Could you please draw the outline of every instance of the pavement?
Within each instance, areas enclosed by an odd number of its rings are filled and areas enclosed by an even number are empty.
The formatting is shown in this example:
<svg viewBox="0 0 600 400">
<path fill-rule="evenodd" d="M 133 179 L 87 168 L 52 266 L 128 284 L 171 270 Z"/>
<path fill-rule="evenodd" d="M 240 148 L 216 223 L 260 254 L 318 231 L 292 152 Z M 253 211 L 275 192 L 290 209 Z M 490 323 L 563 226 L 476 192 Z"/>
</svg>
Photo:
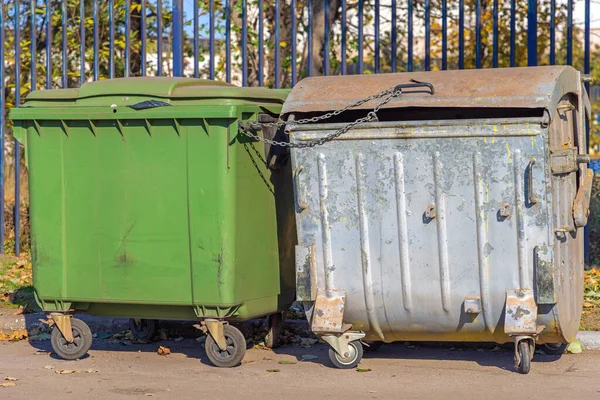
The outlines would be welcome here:
<svg viewBox="0 0 600 400">
<path fill-rule="evenodd" d="M 161 399 L 263 399 L 267 398 L 304 399 L 461 399 L 548 399 L 587 399 L 600 398 L 600 353 L 590 351 L 575 355 L 551 356 L 535 354 L 530 375 L 522 375 L 513 371 L 513 352 L 509 349 L 406 346 L 400 343 L 383 345 L 377 352 L 366 353 L 360 365 L 361 371 L 334 369 L 329 363 L 326 345 L 317 344 L 309 348 L 288 346 L 274 350 L 249 349 L 241 366 L 229 369 L 220 369 L 210 365 L 201 344 L 192 338 L 179 341 L 163 341 L 150 344 L 132 344 L 114 343 L 109 340 L 95 340 L 88 357 L 78 361 L 61 361 L 50 353 L 50 342 L 0 342 L 0 398 L 4 400 L 21 399 Z M 157 354 L 158 345 L 170 348 L 171 354 L 163 357 Z M 304 355 L 319 357 L 302 362 Z M 1 387 L 2 382 L 15 385 L 11 387 Z M 70 374 L 57 374 L 65 370 L 75 371 Z M 16 378 L 16 381 L 2 381 L 6 377 Z"/>
</svg>

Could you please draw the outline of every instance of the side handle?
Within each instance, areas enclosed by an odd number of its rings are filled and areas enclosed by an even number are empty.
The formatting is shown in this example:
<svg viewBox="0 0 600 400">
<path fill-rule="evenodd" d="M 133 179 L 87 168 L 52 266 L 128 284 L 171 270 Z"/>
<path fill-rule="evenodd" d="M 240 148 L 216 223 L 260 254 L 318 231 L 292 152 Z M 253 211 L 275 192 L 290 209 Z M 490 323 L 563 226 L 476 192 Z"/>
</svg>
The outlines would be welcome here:
<svg viewBox="0 0 600 400">
<path fill-rule="evenodd" d="M 305 195 L 303 187 L 301 184 L 300 177 L 304 169 L 303 165 L 298 168 L 295 172 L 294 177 L 294 182 L 296 198 L 296 201 L 298 212 L 301 212 L 307 208 L 308 208 L 307 202 L 305 198 Z"/>
<path fill-rule="evenodd" d="M 527 195 L 526 199 L 527 203 L 528 206 L 537 204 L 538 200 L 536 196 L 534 195 L 533 190 L 533 170 L 535 163 L 535 159 L 533 158 L 529 160 L 528 171 L 528 178 Z"/>
</svg>

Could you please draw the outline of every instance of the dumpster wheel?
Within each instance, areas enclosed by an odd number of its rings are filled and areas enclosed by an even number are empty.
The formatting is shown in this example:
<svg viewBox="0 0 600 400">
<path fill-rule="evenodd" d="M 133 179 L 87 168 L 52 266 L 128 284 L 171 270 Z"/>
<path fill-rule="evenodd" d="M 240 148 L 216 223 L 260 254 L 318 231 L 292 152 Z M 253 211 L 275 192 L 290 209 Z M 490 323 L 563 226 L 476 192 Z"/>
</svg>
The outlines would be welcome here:
<svg viewBox="0 0 600 400">
<path fill-rule="evenodd" d="M 522 374 L 527 374 L 530 372 L 532 355 L 531 351 L 532 345 L 526 340 L 520 340 L 517 344 L 516 352 L 515 357 L 515 364 L 518 371 Z"/>
<path fill-rule="evenodd" d="M 271 314 L 268 318 L 268 332 L 265 338 L 265 346 L 272 349 L 278 347 L 280 340 L 280 336 L 283 324 L 283 318 L 282 313 Z"/>
<path fill-rule="evenodd" d="M 158 320 L 136 319 L 129 319 L 129 327 L 132 333 L 137 339 L 145 341 L 151 341 L 155 337 L 157 330 L 158 324 Z"/>
<path fill-rule="evenodd" d="M 348 353 L 347 357 L 338 354 L 333 348 L 329 347 L 329 358 L 332 363 L 336 368 L 345 369 L 351 369 L 356 367 L 360 362 L 363 356 L 363 347 L 359 339 L 348 343 Z"/>
<path fill-rule="evenodd" d="M 246 341 L 244 336 L 239 329 L 227 324 L 223 325 L 223 333 L 226 343 L 226 348 L 222 351 L 217 342 L 209 332 L 208 332 L 205 344 L 205 350 L 210 361 L 217 367 L 230 368 L 239 365 L 245 356 L 246 348 Z"/>
<path fill-rule="evenodd" d="M 69 317 L 70 321 L 70 328 L 72 332 L 72 342 L 68 341 L 58 327 L 55 325 L 51 334 L 51 345 L 54 352 L 61 358 L 67 360 L 74 360 L 82 358 L 87 353 L 91 346 L 93 338 L 89 326 L 84 322 L 78 319 Z"/>
<path fill-rule="evenodd" d="M 547 355 L 563 355 L 566 350 L 568 346 L 568 344 L 562 343 L 547 343 L 541 346 L 541 350 Z"/>
</svg>

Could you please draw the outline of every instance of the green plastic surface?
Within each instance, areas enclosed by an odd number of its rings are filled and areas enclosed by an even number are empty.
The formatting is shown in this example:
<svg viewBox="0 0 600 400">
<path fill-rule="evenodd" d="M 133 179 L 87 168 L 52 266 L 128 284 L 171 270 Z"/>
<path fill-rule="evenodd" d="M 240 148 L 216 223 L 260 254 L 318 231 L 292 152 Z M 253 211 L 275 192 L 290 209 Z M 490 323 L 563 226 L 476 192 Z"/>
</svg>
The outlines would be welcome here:
<svg viewBox="0 0 600 400">
<path fill-rule="evenodd" d="M 290 230 L 280 224 L 293 223 L 293 199 L 289 194 L 291 182 L 265 167 L 265 146 L 238 134 L 238 120 L 255 120 L 260 113 L 278 114 L 287 92 L 266 89 L 242 88 L 215 82 L 181 78 L 131 78 L 85 84 L 82 88 L 33 92 L 21 108 L 11 110 L 10 117 L 15 121 L 15 136 L 25 145 L 29 176 L 31 230 L 34 286 L 39 301 L 46 311 L 86 310 L 95 314 L 153 318 L 225 317 L 243 319 L 269 314 L 288 307 L 294 299 L 293 242 L 278 241 L 278 230 Z M 137 111 L 128 106 L 146 100 L 161 100 L 173 105 Z M 284 201 L 276 201 L 274 193 L 286 193 Z M 276 214 L 285 216 L 278 225 Z"/>
</svg>

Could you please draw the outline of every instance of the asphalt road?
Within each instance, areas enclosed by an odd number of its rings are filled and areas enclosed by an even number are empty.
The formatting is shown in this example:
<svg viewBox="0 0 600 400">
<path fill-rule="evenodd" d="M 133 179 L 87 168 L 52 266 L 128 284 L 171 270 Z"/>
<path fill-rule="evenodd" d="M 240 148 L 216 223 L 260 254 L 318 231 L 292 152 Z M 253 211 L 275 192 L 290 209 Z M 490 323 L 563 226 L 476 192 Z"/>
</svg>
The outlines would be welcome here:
<svg viewBox="0 0 600 400">
<path fill-rule="evenodd" d="M 359 368 L 371 371 L 339 370 L 330 367 L 326 345 L 318 344 L 310 349 L 290 346 L 275 350 L 250 349 L 242 366 L 230 369 L 220 369 L 210 366 L 201 345 L 191 338 L 179 342 L 167 341 L 145 345 L 112 344 L 97 339 L 88 357 L 78 361 L 63 361 L 50 354 L 35 354 L 40 350 L 50 351 L 49 341 L 30 343 L 26 341 L 12 343 L 0 342 L 0 383 L 15 383 L 14 387 L 0 387 L 0 399 L 141 399 L 145 398 L 168 399 L 321 399 L 545 399 L 600 399 L 600 352 L 587 352 L 577 355 L 549 356 L 536 354 L 530 375 L 521 375 L 513 371 L 511 350 L 471 349 L 444 347 L 409 347 L 402 344 L 383 345 L 376 353 L 366 354 Z M 159 345 L 169 347 L 172 353 L 166 357 L 155 353 Z M 56 370 L 76 370 L 81 372 L 63 375 L 57 374 Z M 302 355 L 316 355 L 317 359 L 302 361 Z M 15 377 L 17 381 L 1 381 L 6 377 Z M 293 364 L 279 364 L 280 361 L 297 362 Z"/>
</svg>

